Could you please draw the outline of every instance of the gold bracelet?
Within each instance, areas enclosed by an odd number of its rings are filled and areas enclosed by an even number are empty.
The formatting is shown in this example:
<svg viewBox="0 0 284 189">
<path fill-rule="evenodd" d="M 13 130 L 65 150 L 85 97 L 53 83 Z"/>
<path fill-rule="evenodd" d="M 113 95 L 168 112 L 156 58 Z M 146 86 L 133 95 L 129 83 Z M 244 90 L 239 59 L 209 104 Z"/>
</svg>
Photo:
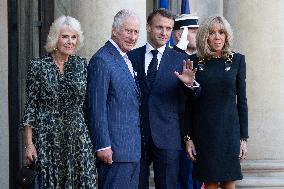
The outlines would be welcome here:
<svg viewBox="0 0 284 189">
<path fill-rule="evenodd" d="M 185 143 L 186 142 L 192 139 L 190 137 L 189 135 L 185 135 L 184 138 Z"/>
</svg>

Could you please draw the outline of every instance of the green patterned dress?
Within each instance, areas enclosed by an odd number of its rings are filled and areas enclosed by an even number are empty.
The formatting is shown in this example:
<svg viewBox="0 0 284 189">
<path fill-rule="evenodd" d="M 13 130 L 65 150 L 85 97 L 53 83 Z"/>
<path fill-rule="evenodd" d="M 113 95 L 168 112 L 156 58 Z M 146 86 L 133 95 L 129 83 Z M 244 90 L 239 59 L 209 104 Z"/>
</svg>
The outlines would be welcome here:
<svg viewBox="0 0 284 189">
<path fill-rule="evenodd" d="M 31 125 L 33 132 L 33 141 L 37 150 L 42 183 L 42 188 L 71 189 L 85 189 L 89 188 L 92 189 L 96 188 L 96 175 L 94 154 L 88 129 L 85 122 L 83 109 L 85 96 L 87 77 L 87 64 L 86 59 L 73 55 L 69 56 L 68 60 L 64 66 L 64 73 L 60 73 L 59 68 L 53 62 L 51 54 L 40 58 L 31 60 L 28 69 L 26 87 L 26 102 L 25 111 L 23 119 L 23 126 Z"/>
</svg>

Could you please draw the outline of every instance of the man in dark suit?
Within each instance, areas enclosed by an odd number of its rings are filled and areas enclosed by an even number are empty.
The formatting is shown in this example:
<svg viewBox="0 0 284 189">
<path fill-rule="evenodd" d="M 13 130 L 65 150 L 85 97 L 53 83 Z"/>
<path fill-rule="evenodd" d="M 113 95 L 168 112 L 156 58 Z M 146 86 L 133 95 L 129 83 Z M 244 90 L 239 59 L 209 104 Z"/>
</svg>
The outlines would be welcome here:
<svg viewBox="0 0 284 189">
<path fill-rule="evenodd" d="M 96 151 L 98 176 L 98 183 L 99 189 L 137 189 L 139 177 L 141 150 L 140 123 L 139 113 L 140 97 L 140 93 L 135 81 L 135 74 L 131 63 L 126 54 L 129 51 L 133 48 L 137 41 L 139 34 L 139 20 L 136 14 L 128 10 L 121 10 L 115 15 L 112 30 L 111 39 L 105 43 L 103 47 L 97 51 L 90 61 L 88 69 L 87 102 L 89 123 L 94 146 Z"/>
<path fill-rule="evenodd" d="M 199 27 L 198 16 L 191 14 L 184 14 L 180 15 L 175 18 L 175 22 L 173 30 L 173 36 L 175 44 L 173 48 L 179 52 L 185 53 L 189 55 L 195 54 L 196 52 L 196 37 L 197 31 Z"/>
<path fill-rule="evenodd" d="M 173 15 L 165 9 L 158 9 L 151 13 L 148 17 L 147 21 L 148 43 L 144 46 L 130 52 L 128 55 L 134 66 L 134 70 L 139 74 L 137 76 L 141 92 L 141 123 L 142 151 L 139 187 L 141 189 L 149 189 L 149 176 L 150 172 L 149 167 L 153 161 L 155 189 L 175 189 L 177 185 L 179 166 L 179 156 L 181 148 L 181 141 L 179 121 L 179 113 L 183 111 L 184 102 L 180 96 L 183 91 L 191 90 L 185 86 L 192 86 L 195 72 L 192 68 L 191 62 L 185 62 L 187 56 L 167 47 L 166 44 L 169 40 L 174 24 Z"/>
<path fill-rule="evenodd" d="M 187 55 L 191 55 L 196 53 L 196 34 L 199 27 L 198 16 L 191 14 L 183 14 L 176 17 L 174 26 L 173 31 L 173 36 L 175 44 L 173 48 L 177 51 L 183 53 Z M 198 180 L 193 180 L 192 175 L 193 164 L 187 155 L 185 147 L 185 141 L 183 141 L 183 148 L 180 155 L 180 162 L 179 181 L 179 185 L 177 189 L 199 189 L 202 187 L 202 183 L 197 181 Z M 181 122 L 182 136 L 186 135 L 186 129 L 192 122 L 192 99 L 188 98 L 186 101 L 185 112 L 180 115 Z"/>
</svg>

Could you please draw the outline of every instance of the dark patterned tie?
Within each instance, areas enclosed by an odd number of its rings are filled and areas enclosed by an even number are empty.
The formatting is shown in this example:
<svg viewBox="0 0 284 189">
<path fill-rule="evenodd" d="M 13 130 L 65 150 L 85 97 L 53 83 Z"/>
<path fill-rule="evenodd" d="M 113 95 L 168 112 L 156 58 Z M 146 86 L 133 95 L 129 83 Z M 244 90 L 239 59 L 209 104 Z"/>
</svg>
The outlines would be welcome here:
<svg viewBox="0 0 284 189">
<path fill-rule="evenodd" d="M 157 57 L 158 51 L 159 50 L 151 50 L 151 52 L 153 55 L 153 57 L 149 65 L 147 72 L 147 80 L 149 84 L 150 88 L 152 88 L 152 86 L 155 80 L 157 71 L 158 61 Z"/>
</svg>

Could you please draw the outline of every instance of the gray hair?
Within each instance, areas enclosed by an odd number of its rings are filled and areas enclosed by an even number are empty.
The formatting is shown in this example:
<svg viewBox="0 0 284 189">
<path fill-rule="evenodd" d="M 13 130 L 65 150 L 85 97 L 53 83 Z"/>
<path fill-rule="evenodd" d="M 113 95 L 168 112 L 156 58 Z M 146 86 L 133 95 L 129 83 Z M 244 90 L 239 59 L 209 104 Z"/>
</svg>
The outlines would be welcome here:
<svg viewBox="0 0 284 189">
<path fill-rule="evenodd" d="M 222 57 L 226 57 L 230 55 L 232 53 L 233 37 L 233 33 L 230 25 L 226 19 L 222 16 L 210 16 L 202 23 L 197 32 L 196 38 L 197 46 L 197 56 L 200 58 L 211 58 L 215 55 L 213 51 L 210 48 L 207 41 L 208 39 L 209 33 L 213 28 L 214 26 L 218 25 L 223 31 L 224 29 L 225 35 L 226 37 L 224 46 L 222 50 Z"/>
<path fill-rule="evenodd" d="M 131 18 L 136 19 L 140 22 L 139 18 L 136 13 L 130 10 L 126 9 L 123 9 L 119 11 L 114 17 L 113 23 L 112 26 L 112 30 L 116 30 L 117 31 L 121 29 L 124 23 L 124 22 L 127 18 Z"/>
<path fill-rule="evenodd" d="M 76 50 L 83 46 L 83 42 L 84 38 L 83 33 L 81 29 L 81 25 L 79 21 L 76 19 L 72 17 L 68 16 L 62 16 L 58 18 L 52 23 L 52 24 L 50 28 L 49 33 L 47 37 L 47 41 L 45 47 L 46 51 L 49 53 L 53 52 L 56 48 L 60 33 L 61 30 L 65 27 L 67 27 L 76 32 L 78 36 L 78 40 L 76 46 Z"/>
</svg>

